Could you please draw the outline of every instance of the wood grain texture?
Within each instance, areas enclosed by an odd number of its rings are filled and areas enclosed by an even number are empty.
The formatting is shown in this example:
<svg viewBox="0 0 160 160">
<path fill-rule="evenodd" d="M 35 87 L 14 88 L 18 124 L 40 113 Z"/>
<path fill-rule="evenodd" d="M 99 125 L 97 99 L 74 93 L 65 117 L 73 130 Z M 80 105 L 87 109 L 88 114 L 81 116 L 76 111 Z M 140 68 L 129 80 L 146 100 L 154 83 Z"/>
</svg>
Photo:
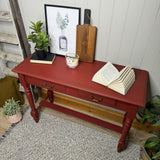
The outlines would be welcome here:
<svg viewBox="0 0 160 160">
<path fill-rule="evenodd" d="M 0 11 L 0 21 L 4 21 L 11 22 L 12 20 L 9 12 L 5 11 Z"/>
<path fill-rule="evenodd" d="M 96 37 L 96 29 L 97 31 L 96 27 L 90 26 L 89 24 L 86 24 L 82 25 L 77 25 L 76 36 L 76 54 L 80 55 L 79 56 L 79 60 L 81 61 L 88 62 L 93 62 L 94 60 L 95 53 Z"/>
<path fill-rule="evenodd" d="M 6 116 L 2 116 L 1 114 L 0 119 L 0 137 L 3 137 L 1 136 L 5 134 L 5 131 L 7 131 L 11 125 L 7 119 Z M 1 113 L 1 109 L 0 107 L 0 111 Z"/>
<path fill-rule="evenodd" d="M 74 110 L 77 111 L 88 114 L 89 115 L 96 117 L 94 118 L 99 118 L 106 121 L 111 122 L 114 124 L 119 125 L 121 126 L 123 119 L 124 115 L 125 114 L 117 111 L 102 107 L 99 107 L 98 105 L 91 103 L 86 102 L 76 98 L 65 95 L 58 93 L 54 93 L 54 102 L 58 104 L 60 104 L 66 107 Z M 142 125 L 135 119 L 132 124 L 132 128 L 136 129 L 140 131 L 143 131 L 148 132 L 151 130 L 156 130 L 156 128 L 150 125 L 152 124 L 148 122 Z M 44 89 L 42 89 L 42 93 L 41 97 L 44 98 L 47 96 L 47 91 Z"/>
<path fill-rule="evenodd" d="M 14 35 L 10 34 L 0 33 L 0 42 L 12 44 L 17 45 L 19 44 L 17 39 L 16 35 Z"/>
<path fill-rule="evenodd" d="M 24 26 L 23 21 L 21 14 L 21 13 L 18 2 L 17 0 L 9 0 L 10 6 L 12 12 L 13 20 L 14 18 L 14 23 L 17 33 L 16 31 L 17 35 L 21 48 L 20 48 L 22 52 L 23 58 L 27 58 L 31 53 L 30 48 L 30 46 L 28 42 L 27 37 Z"/>
</svg>

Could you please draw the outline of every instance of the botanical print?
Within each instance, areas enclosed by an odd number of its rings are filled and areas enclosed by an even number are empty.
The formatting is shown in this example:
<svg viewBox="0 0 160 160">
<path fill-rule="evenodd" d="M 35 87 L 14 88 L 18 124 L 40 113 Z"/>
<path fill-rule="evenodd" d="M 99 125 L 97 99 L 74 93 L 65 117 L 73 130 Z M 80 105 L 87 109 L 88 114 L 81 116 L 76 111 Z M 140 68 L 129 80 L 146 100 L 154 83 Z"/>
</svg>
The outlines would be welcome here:
<svg viewBox="0 0 160 160">
<path fill-rule="evenodd" d="M 80 19 L 80 8 L 66 7 L 50 5 L 45 5 L 46 23 L 48 33 L 50 37 L 50 41 L 51 43 L 50 48 L 50 52 L 53 53 L 66 56 L 65 55 L 68 53 L 75 53 L 76 41 L 76 27 L 79 23 Z"/>
<path fill-rule="evenodd" d="M 69 22 L 69 18 L 67 13 L 63 19 L 60 13 L 61 12 L 57 12 L 57 16 L 56 20 L 58 27 L 62 30 L 66 29 L 67 26 Z"/>
<path fill-rule="evenodd" d="M 65 35 L 65 30 L 69 23 L 69 18 L 67 13 L 63 19 L 60 13 L 61 12 L 57 12 L 57 14 L 56 21 L 58 26 L 61 30 L 61 35 L 59 37 L 59 50 L 66 51 L 68 51 L 68 45 L 67 41 L 68 41 L 66 36 Z"/>
</svg>

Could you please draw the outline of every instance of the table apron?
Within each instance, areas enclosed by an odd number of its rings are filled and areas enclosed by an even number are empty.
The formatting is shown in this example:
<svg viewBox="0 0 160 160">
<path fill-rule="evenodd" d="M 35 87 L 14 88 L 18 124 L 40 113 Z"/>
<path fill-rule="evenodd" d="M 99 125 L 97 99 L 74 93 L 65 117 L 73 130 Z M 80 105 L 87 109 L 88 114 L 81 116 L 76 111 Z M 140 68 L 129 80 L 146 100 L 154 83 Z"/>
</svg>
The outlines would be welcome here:
<svg viewBox="0 0 160 160">
<path fill-rule="evenodd" d="M 34 85 L 38 87 L 45 88 L 45 89 L 54 91 L 68 95 L 85 100 L 89 102 L 94 102 L 92 103 L 103 105 L 120 110 L 126 112 L 131 112 L 133 110 L 137 110 L 138 107 L 137 106 L 126 103 L 116 100 L 106 97 L 105 97 L 95 94 L 88 92 L 83 91 L 78 89 L 73 88 L 52 82 L 27 76 L 24 76 L 25 78 L 26 83 Z"/>
</svg>

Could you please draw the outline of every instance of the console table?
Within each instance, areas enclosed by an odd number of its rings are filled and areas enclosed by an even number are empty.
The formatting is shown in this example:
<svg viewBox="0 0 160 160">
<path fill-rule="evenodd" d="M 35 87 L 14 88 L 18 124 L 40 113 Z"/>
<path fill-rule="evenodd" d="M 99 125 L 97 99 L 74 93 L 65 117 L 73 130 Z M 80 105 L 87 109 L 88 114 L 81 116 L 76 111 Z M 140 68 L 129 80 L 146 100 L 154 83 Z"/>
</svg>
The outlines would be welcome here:
<svg viewBox="0 0 160 160">
<path fill-rule="evenodd" d="M 113 130 L 122 133 L 118 144 L 117 151 L 119 152 L 123 150 L 125 146 L 125 140 L 136 114 L 139 107 L 145 107 L 148 76 L 148 72 L 143 70 L 134 69 L 136 78 L 136 81 L 125 96 L 118 93 L 106 87 L 91 81 L 93 76 L 106 62 L 96 61 L 92 63 L 81 62 L 77 68 L 73 69 L 68 68 L 65 61 L 65 57 L 61 56 L 57 56 L 52 64 L 43 64 L 29 63 L 30 56 L 22 62 L 16 67 L 11 71 L 18 73 L 19 78 L 22 85 L 23 86 L 31 108 L 31 115 L 37 123 L 39 119 L 39 115 L 38 111 L 41 106 L 49 107 L 56 110 L 79 118 L 93 123 Z M 55 91 L 76 97 L 85 100 L 93 102 L 117 109 L 125 112 L 124 118 L 123 122 L 122 127 L 88 115 L 83 113 L 72 110 L 53 103 L 54 102 L 53 91 Z M 30 88 L 30 84 L 43 88 L 47 88 L 47 97 L 39 103 L 39 107 L 35 107 L 35 106 Z M 115 65 L 120 71 L 124 66 Z"/>
</svg>

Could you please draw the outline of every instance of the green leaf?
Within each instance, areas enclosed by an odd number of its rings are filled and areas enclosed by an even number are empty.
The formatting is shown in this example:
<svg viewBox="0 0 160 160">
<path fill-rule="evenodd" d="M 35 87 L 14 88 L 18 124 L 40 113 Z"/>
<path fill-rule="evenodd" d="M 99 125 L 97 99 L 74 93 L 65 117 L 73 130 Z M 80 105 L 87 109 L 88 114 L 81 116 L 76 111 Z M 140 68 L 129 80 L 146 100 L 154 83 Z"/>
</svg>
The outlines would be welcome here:
<svg viewBox="0 0 160 160">
<path fill-rule="evenodd" d="M 153 97 L 151 101 L 150 99 L 150 101 L 146 103 L 146 108 L 152 113 L 157 115 L 160 114 L 160 97 L 159 99 L 160 96 L 157 95 Z"/>
<path fill-rule="evenodd" d="M 154 104 L 160 104 L 160 101 L 158 100 L 153 100 L 149 103 Z"/>
<path fill-rule="evenodd" d="M 143 115 L 143 119 L 148 119 L 153 117 L 153 114 L 151 113 L 147 113 L 149 114 Z"/>
<path fill-rule="evenodd" d="M 29 34 L 27 38 L 32 42 L 35 43 L 35 47 L 38 49 L 42 49 L 48 51 L 48 48 L 45 47 L 48 47 L 50 45 L 49 42 L 50 44 L 49 39 L 49 35 L 47 35 L 46 31 L 42 31 L 43 27 L 43 23 L 40 21 L 38 21 L 35 23 L 31 21 L 31 24 L 30 29 L 32 29 L 32 32 Z"/>
<path fill-rule="evenodd" d="M 67 13 L 63 19 L 60 13 L 61 12 L 57 12 L 56 22 L 58 26 L 61 30 L 65 29 L 66 27 L 69 23 L 69 18 Z"/>
<path fill-rule="evenodd" d="M 151 148 L 155 146 L 159 143 L 158 139 L 157 141 L 155 141 L 148 143 L 145 144 L 144 147 L 149 148 Z"/>
<path fill-rule="evenodd" d="M 146 139 L 146 143 L 145 144 L 155 141 L 157 141 L 158 138 L 155 136 L 151 136 L 153 137 L 150 137 Z"/>
<path fill-rule="evenodd" d="M 160 158 L 160 151 L 158 152 L 152 156 L 152 159 Z"/>
<path fill-rule="evenodd" d="M 156 123 L 156 124 L 151 125 L 153 126 L 160 126 L 160 124 Z"/>
</svg>

